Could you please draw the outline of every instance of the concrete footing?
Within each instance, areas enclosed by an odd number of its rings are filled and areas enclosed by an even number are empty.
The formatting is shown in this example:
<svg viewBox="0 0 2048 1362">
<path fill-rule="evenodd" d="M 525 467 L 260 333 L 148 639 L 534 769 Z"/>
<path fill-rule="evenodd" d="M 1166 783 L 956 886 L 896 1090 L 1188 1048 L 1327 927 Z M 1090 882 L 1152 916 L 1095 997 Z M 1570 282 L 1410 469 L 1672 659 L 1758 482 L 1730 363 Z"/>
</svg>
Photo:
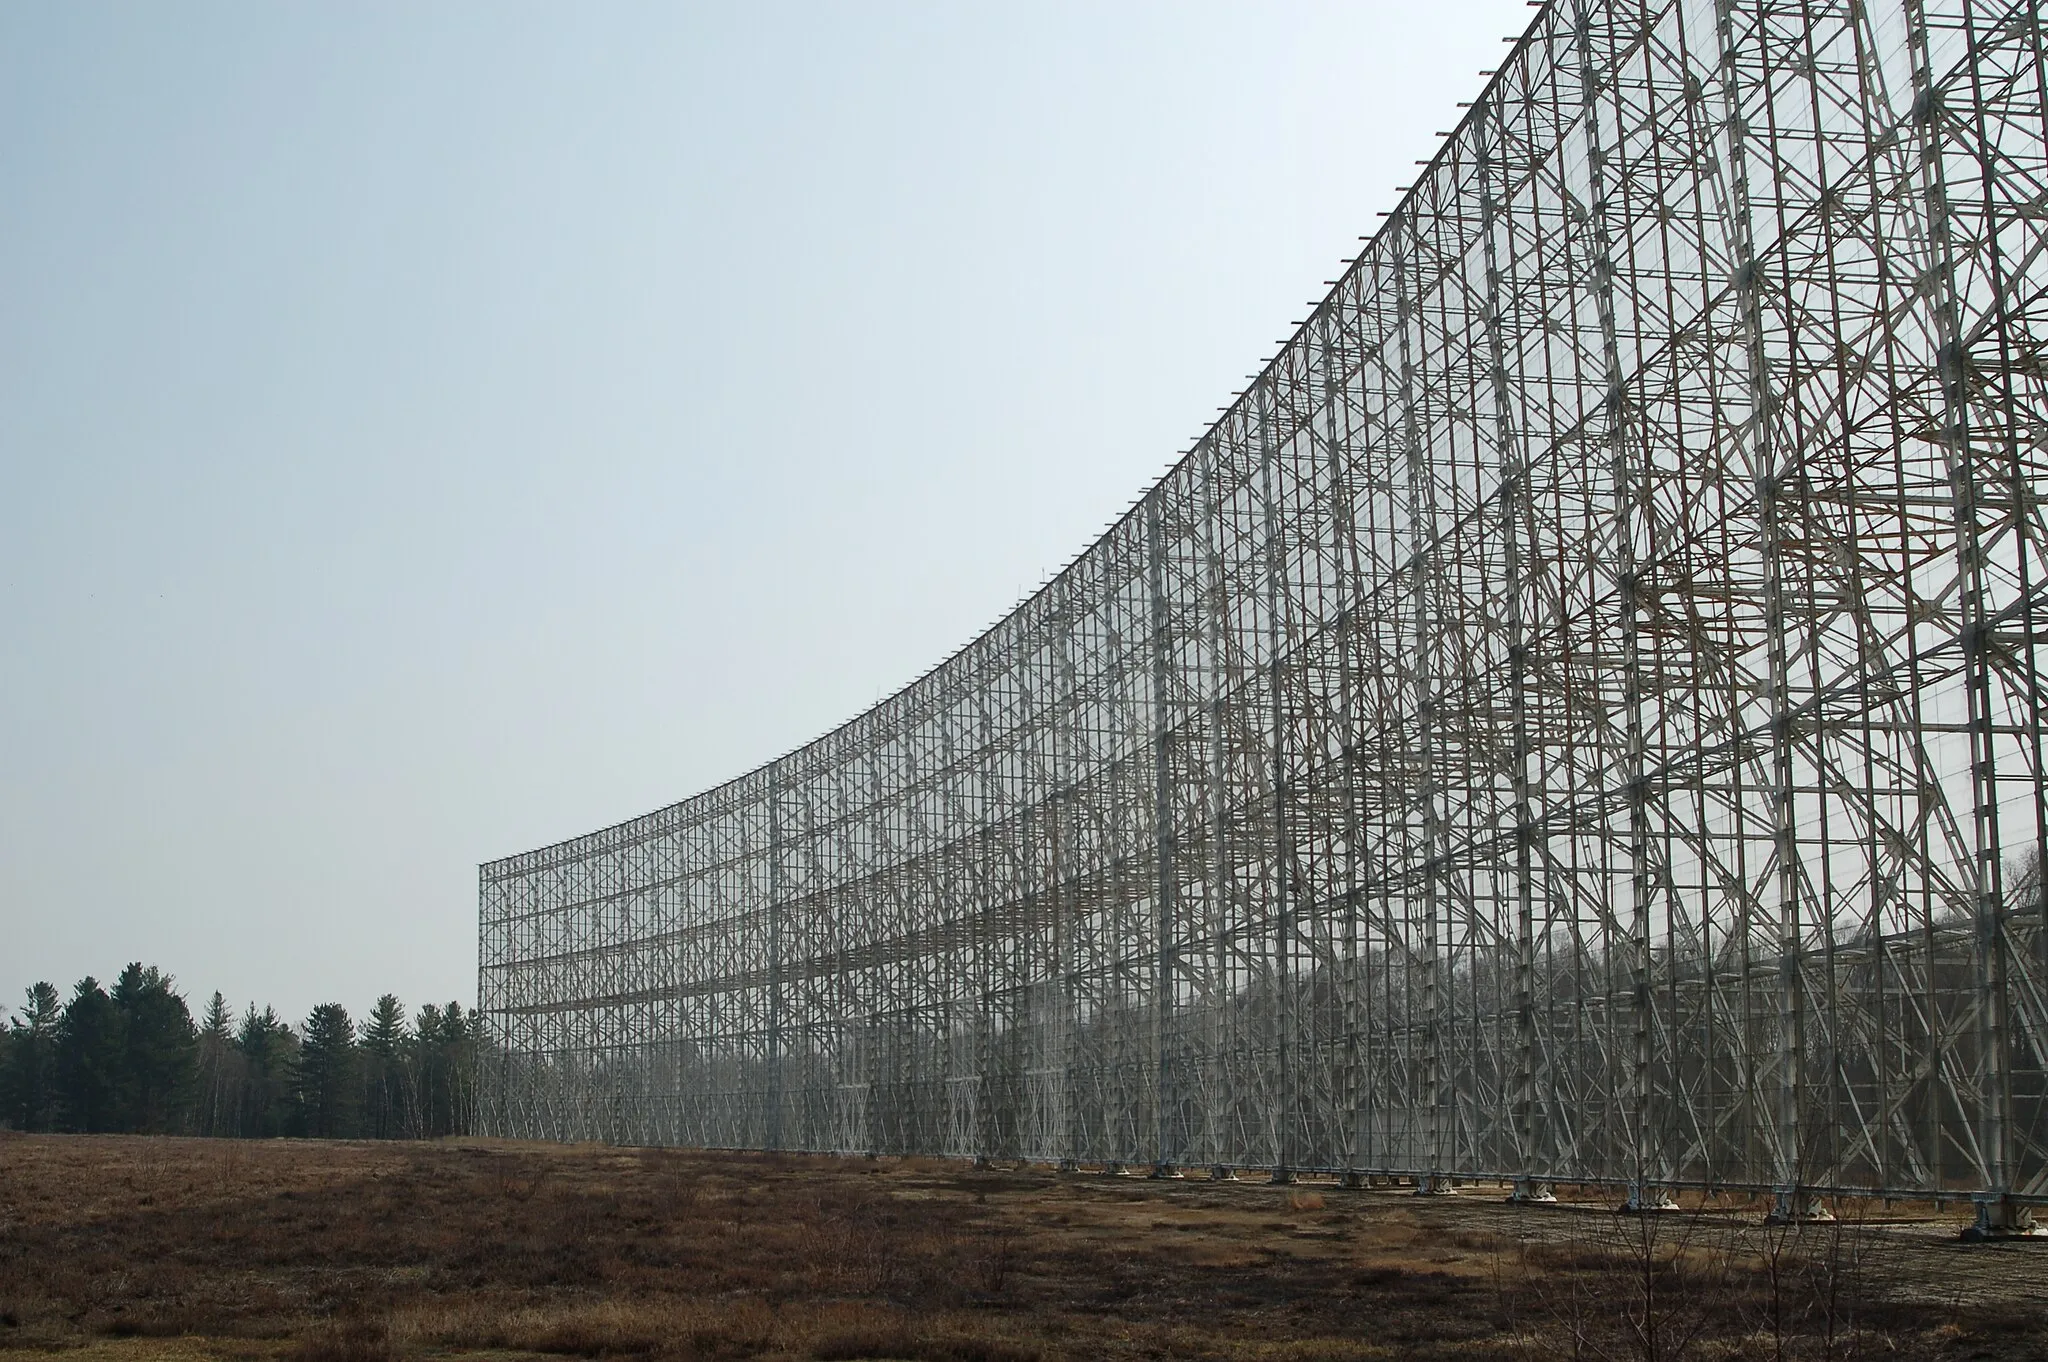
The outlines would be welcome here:
<svg viewBox="0 0 2048 1362">
<path fill-rule="evenodd" d="M 1212 1166 L 1209 1174 L 1210 1180 L 1216 1182 L 1237 1181 L 1238 1177 L 1234 1168 L 1227 1165 L 1218 1164 Z"/>
<path fill-rule="evenodd" d="M 1277 1166 L 1272 1169 L 1269 1181 L 1273 1185 L 1285 1185 L 1292 1184 L 1295 1180 L 1295 1175 L 1292 1169 L 1284 1166 Z"/>
<path fill-rule="evenodd" d="M 2048 1227 L 2037 1221 L 2032 1207 L 2001 1194 L 1982 1194 L 1973 1198 L 1977 1214 L 1975 1222 L 1961 1232 L 1960 1237 L 1965 1242 L 1989 1242 L 2048 1238 Z"/>
<path fill-rule="evenodd" d="M 1676 1212 L 1682 1209 L 1666 1190 L 1643 1184 L 1630 1184 L 1626 1200 L 1617 1209 L 1618 1214 L 1662 1214 Z"/>
<path fill-rule="evenodd" d="M 1512 1204 L 1555 1204 L 1557 1199 L 1550 1182 L 1524 1177 L 1515 1179 L 1511 1190 L 1505 1200 Z"/>
<path fill-rule="evenodd" d="M 1454 1191 L 1451 1179 L 1444 1175 L 1431 1174 L 1418 1176 L 1415 1180 L 1414 1196 L 1434 1196 L 1451 1195 Z"/>
<path fill-rule="evenodd" d="M 1822 1199 L 1810 1192 L 1795 1188 L 1778 1190 L 1775 1194 L 1773 1208 L 1765 1217 L 1765 1225 L 1781 1225 L 1833 1222 L 1835 1216 Z"/>
</svg>

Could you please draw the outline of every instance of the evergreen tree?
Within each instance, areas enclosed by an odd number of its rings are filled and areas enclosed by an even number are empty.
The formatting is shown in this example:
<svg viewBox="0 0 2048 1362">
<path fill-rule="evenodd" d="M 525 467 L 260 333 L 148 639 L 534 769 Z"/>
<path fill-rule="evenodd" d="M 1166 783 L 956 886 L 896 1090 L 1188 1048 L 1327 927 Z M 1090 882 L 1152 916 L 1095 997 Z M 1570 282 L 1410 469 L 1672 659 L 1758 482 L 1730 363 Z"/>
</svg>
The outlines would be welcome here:
<svg viewBox="0 0 2048 1362">
<path fill-rule="evenodd" d="M 317 1138 L 340 1138 L 353 1134 L 357 1074 L 353 1024 L 346 1009 L 336 1002 L 316 1006 L 307 1018 L 295 1072 L 295 1096 L 304 1134 Z"/>
<path fill-rule="evenodd" d="M 209 1137 L 238 1134 L 237 1114 L 242 1074 L 241 1058 L 235 1046 L 233 1015 L 220 991 L 215 991 L 210 999 L 198 1034 L 198 1102 L 195 1125 L 198 1133 Z"/>
<path fill-rule="evenodd" d="M 40 981 L 26 990 L 27 1004 L 6 1029 L 6 1063 L 0 1067 L 0 1117 L 24 1131 L 49 1130 L 56 1115 L 56 1047 L 61 1014 L 60 996 L 52 984 Z"/>
<path fill-rule="evenodd" d="M 110 997 L 90 975 L 78 983 L 57 1027 L 56 1064 L 59 1098 L 64 1128 L 84 1132 L 102 1132 L 116 1128 L 121 1094 L 122 1041 L 120 1015 Z"/>
<path fill-rule="evenodd" d="M 289 1082 L 296 1066 L 298 1039 L 269 1006 L 259 1015 L 251 1003 L 236 1032 L 235 1049 L 243 1071 L 240 1108 L 236 1123 L 240 1134 L 253 1138 L 268 1138 L 286 1133 L 291 1121 Z"/>
<path fill-rule="evenodd" d="M 185 1000 L 172 989 L 172 980 L 155 968 L 132 963 L 122 972 L 110 996 L 119 1017 L 121 1041 L 115 1128 L 130 1131 L 160 1134 L 181 1127 L 190 1102 L 197 1057 L 197 1035 Z"/>
<path fill-rule="evenodd" d="M 444 1134 L 466 1134 L 472 1127 L 474 1107 L 474 1084 L 476 1061 L 474 1015 L 465 1013 L 458 1002 L 450 1001 L 443 1010 L 442 1021 L 444 1077 L 446 1104 Z"/>
<path fill-rule="evenodd" d="M 404 1086 L 402 1068 L 402 1053 L 406 1038 L 406 1016 L 401 1001 L 389 992 L 379 998 L 361 1028 L 360 1051 L 364 1084 L 363 1133 L 375 1139 L 397 1138 L 403 1131 Z"/>
<path fill-rule="evenodd" d="M 428 1003 L 418 1014 L 406 1057 L 409 1114 L 408 1133 L 417 1138 L 433 1138 L 468 1130 L 474 1104 L 473 1085 L 474 1051 L 470 1021 L 459 1004 L 451 1001 L 445 1009 Z"/>
<path fill-rule="evenodd" d="M 298 1032 L 271 1009 L 250 1004 L 238 1021 L 219 992 L 213 993 L 197 1024 L 171 976 L 135 961 L 123 970 L 110 991 L 88 976 L 65 1002 L 50 983 L 36 984 L 16 1018 L 0 1021 L 0 1125 L 29 1130 L 172 1132 L 263 1138 L 296 1133 L 316 1137 L 433 1138 L 469 1130 L 476 1116 L 477 1019 L 456 1002 L 421 1007 L 409 1028 L 403 1003 L 393 994 L 379 996 L 359 1030 L 338 1002 L 316 1007 Z"/>
<path fill-rule="evenodd" d="M 430 1003 L 422 1006 L 415 1019 L 412 1035 L 408 1039 L 405 1058 L 407 1097 L 407 1135 L 412 1138 L 431 1138 L 440 1133 L 437 1119 L 440 1106 L 442 1013 L 438 1006 Z"/>
</svg>

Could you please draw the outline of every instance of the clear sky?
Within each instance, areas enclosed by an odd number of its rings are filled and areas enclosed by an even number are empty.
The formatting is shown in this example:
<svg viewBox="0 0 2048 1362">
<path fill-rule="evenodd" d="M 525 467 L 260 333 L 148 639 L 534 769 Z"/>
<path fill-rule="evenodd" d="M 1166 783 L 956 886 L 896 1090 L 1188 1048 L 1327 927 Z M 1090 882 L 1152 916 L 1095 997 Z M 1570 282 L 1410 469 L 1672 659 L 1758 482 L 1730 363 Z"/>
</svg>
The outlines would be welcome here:
<svg viewBox="0 0 2048 1362">
<path fill-rule="evenodd" d="M 198 1002 L 214 989 L 300 1017 L 317 1002 L 472 1000 L 477 863 L 668 804 L 804 742 L 925 671 L 1064 564 L 1182 451 L 1322 293 L 1529 17 L 1521 0 L 1205 4 L 103 5 L 0 2 L 0 1005 L 30 984 L 157 962 Z"/>
</svg>

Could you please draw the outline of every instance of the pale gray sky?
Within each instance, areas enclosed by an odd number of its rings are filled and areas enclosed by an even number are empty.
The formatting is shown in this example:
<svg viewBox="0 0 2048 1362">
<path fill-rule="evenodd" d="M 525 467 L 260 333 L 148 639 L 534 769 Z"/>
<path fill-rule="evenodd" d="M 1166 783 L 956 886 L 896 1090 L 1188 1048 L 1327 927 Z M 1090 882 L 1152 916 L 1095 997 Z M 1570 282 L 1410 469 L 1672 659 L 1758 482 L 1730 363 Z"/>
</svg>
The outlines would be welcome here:
<svg viewBox="0 0 2048 1362">
<path fill-rule="evenodd" d="M 26 984 L 158 962 L 193 995 L 273 1002 L 295 1018 L 330 997 L 358 1012 L 387 988 L 412 1003 L 474 996 L 475 864 L 667 804 L 801 743 L 925 671 L 1064 563 L 1184 449 L 1337 273 L 1528 17 L 1521 0 L 1300 4 L 100 5 L 0 0 L 0 1003 L 12 1010 Z"/>
</svg>

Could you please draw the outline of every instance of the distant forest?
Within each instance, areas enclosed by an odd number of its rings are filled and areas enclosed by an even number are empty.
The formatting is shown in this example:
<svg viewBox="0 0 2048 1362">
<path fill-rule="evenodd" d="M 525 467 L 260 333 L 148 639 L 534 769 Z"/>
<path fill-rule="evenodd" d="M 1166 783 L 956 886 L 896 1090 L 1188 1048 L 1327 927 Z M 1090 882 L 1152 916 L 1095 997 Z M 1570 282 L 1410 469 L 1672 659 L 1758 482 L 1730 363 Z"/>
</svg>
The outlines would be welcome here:
<svg viewBox="0 0 2048 1362">
<path fill-rule="evenodd" d="M 425 1138 L 468 1132 L 473 1113 L 474 1021 L 457 1003 L 424 1006 L 411 1018 L 398 998 L 386 993 L 359 1024 L 339 1003 L 321 1004 L 296 1026 L 252 1004 L 237 1018 L 218 991 L 196 1021 L 169 975 L 133 962 L 108 989 L 90 976 L 78 982 L 67 1002 L 49 982 L 28 988 L 26 1005 L 0 1029 L 0 1124 L 26 1131 L 169 1133 L 230 1137 Z"/>
</svg>

